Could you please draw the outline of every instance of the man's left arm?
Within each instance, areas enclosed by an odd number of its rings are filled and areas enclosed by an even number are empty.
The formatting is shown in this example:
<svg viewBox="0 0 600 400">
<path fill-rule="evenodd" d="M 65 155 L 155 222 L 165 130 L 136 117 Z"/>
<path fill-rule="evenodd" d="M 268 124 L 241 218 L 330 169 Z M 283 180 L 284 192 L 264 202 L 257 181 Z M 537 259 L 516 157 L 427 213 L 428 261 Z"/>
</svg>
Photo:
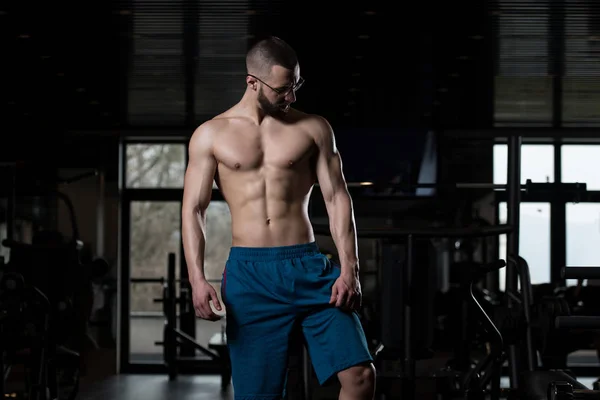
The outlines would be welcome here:
<svg viewBox="0 0 600 400">
<path fill-rule="evenodd" d="M 316 166 L 316 172 L 319 186 L 323 196 L 329 218 L 330 229 L 338 254 L 341 265 L 342 275 L 358 276 L 359 266 L 356 231 L 352 200 L 348 190 L 342 168 L 342 159 L 336 146 L 334 134 L 329 122 L 319 117 L 315 140 L 318 150 Z"/>
</svg>

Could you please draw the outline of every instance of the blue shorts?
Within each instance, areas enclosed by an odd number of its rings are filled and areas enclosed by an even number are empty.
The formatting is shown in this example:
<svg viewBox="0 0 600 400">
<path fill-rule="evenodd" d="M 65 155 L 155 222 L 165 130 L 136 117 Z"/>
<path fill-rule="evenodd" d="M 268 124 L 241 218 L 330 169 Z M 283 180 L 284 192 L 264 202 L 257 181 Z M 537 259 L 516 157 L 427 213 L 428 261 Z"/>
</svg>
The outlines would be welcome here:
<svg viewBox="0 0 600 400">
<path fill-rule="evenodd" d="M 355 365 L 372 361 L 363 330 L 357 314 L 343 311 L 329 304 L 333 282 L 340 276 L 340 268 L 332 264 L 327 257 L 320 253 L 317 244 L 313 243 L 272 248 L 254 248 L 232 247 L 222 278 L 222 296 L 226 309 L 226 333 L 232 368 L 232 382 L 236 400 L 247 399 L 281 399 L 285 393 L 289 342 L 293 327 L 301 327 L 312 363 L 320 384 L 324 383 L 339 372 Z"/>
</svg>

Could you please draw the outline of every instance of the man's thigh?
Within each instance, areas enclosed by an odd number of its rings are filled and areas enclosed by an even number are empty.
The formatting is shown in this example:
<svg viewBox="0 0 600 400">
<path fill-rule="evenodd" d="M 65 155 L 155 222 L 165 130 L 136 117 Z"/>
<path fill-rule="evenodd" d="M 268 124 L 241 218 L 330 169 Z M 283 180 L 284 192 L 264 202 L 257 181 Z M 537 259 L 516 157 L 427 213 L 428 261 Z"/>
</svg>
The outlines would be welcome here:
<svg viewBox="0 0 600 400">
<path fill-rule="evenodd" d="M 263 400 L 281 399 L 285 392 L 290 334 L 295 324 L 295 315 L 292 307 L 276 297 L 280 287 L 270 280 L 273 274 L 268 271 L 261 275 L 259 268 L 267 269 L 271 266 L 228 262 L 222 284 L 222 293 L 226 309 L 226 325 L 227 341 L 231 364 L 234 395 L 236 400 L 254 399 L 259 398 Z"/>
<path fill-rule="evenodd" d="M 266 400 L 274 399 L 280 400 L 285 394 L 290 333 L 294 324 L 293 316 L 285 317 L 281 316 L 247 325 L 239 325 L 231 322 L 232 317 L 228 316 L 227 330 L 228 342 L 228 347 L 232 371 L 232 383 L 234 390 L 234 396 L 236 400 L 240 400 L 260 398 Z"/>
<path fill-rule="evenodd" d="M 321 385 L 339 372 L 358 364 L 374 361 L 371 356 L 363 329 L 357 314 L 346 312 L 333 306 L 323 308 L 307 315 L 302 322 L 302 327 L 311 361 Z"/>
</svg>

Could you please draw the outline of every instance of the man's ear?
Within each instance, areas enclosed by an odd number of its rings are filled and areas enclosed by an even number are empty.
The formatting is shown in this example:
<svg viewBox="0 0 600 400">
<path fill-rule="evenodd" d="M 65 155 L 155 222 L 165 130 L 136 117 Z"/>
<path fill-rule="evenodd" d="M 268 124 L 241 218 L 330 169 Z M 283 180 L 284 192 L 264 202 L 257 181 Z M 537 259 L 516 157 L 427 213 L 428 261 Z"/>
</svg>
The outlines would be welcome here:
<svg viewBox="0 0 600 400">
<path fill-rule="evenodd" d="M 249 75 L 247 75 L 246 78 L 247 85 L 251 87 L 253 90 L 257 90 L 257 79 Z"/>
</svg>

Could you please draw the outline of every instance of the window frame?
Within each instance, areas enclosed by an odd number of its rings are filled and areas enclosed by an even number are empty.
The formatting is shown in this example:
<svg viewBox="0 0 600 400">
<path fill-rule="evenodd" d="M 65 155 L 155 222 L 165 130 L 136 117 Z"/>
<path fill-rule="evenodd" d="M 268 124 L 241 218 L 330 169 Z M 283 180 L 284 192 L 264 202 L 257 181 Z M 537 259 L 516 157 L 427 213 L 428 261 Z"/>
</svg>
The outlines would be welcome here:
<svg viewBox="0 0 600 400">
<path fill-rule="evenodd" d="M 533 202 L 550 203 L 550 234 L 551 240 L 550 267 L 550 282 L 559 286 L 564 286 L 567 281 L 561 277 L 561 270 L 566 264 L 566 204 L 575 202 L 584 203 L 600 203 L 600 190 L 588 191 L 585 196 L 577 199 L 574 195 L 561 193 L 555 188 L 545 193 L 531 193 L 521 192 L 521 203 Z M 554 183 L 563 183 L 562 176 L 562 152 L 563 146 L 574 145 L 600 145 L 600 138 L 570 137 L 572 138 L 545 136 L 541 135 L 536 137 L 527 136 L 523 137 L 522 145 L 535 144 L 550 144 L 554 146 Z M 494 198 L 495 215 L 497 224 L 499 217 L 499 204 L 508 201 L 507 191 L 496 191 Z M 496 137 L 493 144 L 507 144 L 507 137 Z M 498 282 L 493 282 L 493 289 L 498 289 Z M 497 243 L 499 250 L 499 239 Z"/>
</svg>

